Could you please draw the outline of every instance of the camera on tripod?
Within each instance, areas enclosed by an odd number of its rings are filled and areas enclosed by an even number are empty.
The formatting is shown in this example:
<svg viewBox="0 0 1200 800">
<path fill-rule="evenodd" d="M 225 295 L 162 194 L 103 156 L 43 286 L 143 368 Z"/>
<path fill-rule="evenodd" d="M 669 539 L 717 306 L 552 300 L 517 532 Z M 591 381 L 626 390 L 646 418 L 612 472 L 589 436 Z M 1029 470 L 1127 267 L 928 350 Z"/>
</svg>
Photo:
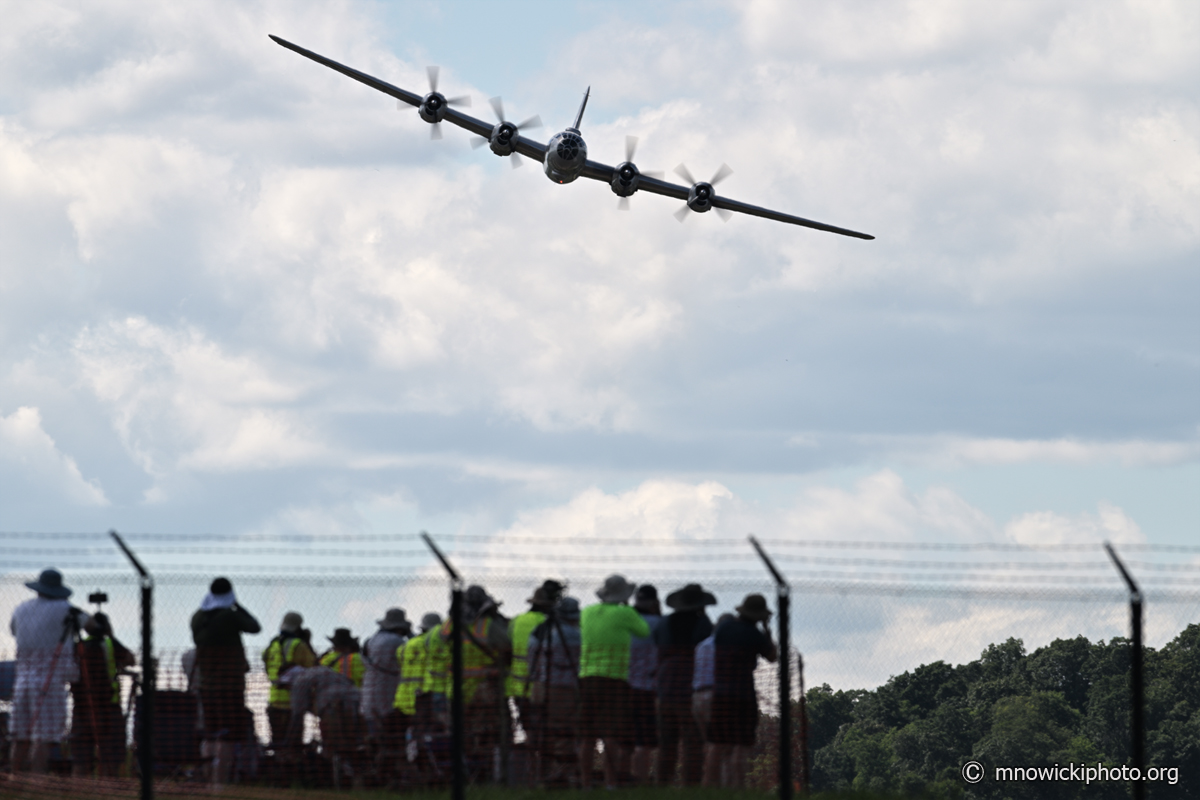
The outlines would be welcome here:
<svg viewBox="0 0 1200 800">
<path fill-rule="evenodd" d="M 89 594 L 88 598 L 88 602 L 98 606 L 104 603 L 110 602 L 107 593 L 99 591 Z"/>
<path fill-rule="evenodd" d="M 563 595 L 566 586 L 560 582 L 550 579 L 546 579 L 540 588 L 546 599 L 547 604 L 552 610 L 556 608 Z"/>
</svg>

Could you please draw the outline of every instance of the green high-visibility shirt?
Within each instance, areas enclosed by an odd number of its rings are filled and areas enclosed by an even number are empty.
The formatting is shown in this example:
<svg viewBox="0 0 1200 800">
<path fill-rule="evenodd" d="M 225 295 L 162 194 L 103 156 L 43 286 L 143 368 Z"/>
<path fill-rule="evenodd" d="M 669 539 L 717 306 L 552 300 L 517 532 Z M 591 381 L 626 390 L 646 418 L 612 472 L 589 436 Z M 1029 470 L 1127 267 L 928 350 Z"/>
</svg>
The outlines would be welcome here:
<svg viewBox="0 0 1200 800">
<path fill-rule="evenodd" d="M 531 610 L 520 615 L 513 619 L 508 628 L 511 636 L 512 658 L 511 670 L 507 680 L 506 697 L 527 697 L 529 693 L 528 678 L 529 665 L 527 661 L 528 639 L 533 630 L 546 619 L 546 615 L 540 612 Z"/>
<path fill-rule="evenodd" d="M 583 608 L 581 615 L 581 628 L 580 677 L 605 677 L 627 681 L 629 670 L 629 644 L 632 636 L 645 637 L 650 633 L 649 625 L 633 607 L 622 604 L 601 603 Z"/>
</svg>

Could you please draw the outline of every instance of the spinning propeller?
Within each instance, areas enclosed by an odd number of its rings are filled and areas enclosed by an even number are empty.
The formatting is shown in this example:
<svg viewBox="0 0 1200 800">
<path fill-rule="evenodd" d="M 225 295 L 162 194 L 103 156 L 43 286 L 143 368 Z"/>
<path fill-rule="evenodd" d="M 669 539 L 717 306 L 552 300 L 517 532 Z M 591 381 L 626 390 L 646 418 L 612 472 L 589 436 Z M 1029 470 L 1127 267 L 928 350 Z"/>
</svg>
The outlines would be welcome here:
<svg viewBox="0 0 1200 800">
<path fill-rule="evenodd" d="M 632 161 L 639 141 L 637 136 L 627 135 L 625 142 L 625 160 L 614 168 L 613 174 L 610 184 L 614 192 L 619 196 L 618 205 L 618 210 L 630 210 L 629 198 L 638 188 L 638 178 L 643 175 L 654 178 L 662 178 L 663 172 L 640 171 Z"/>
<path fill-rule="evenodd" d="M 430 90 L 418 107 L 418 112 L 422 119 L 431 124 L 430 138 L 435 140 L 443 138 L 441 126 L 447 107 L 453 106 L 470 107 L 471 103 L 470 97 L 465 95 L 451 98 L 447 98 L 438 91 L 439 67 L 428 65 L 426 69 Z M 397 110 L 405 110 L 409 107 L 405 101 L 397 100 Z"/>
<path fill-rule="evenodd" d="M 524 130 L 540 128 L 543 124 L 539 115 L 535 115 L 518 124 L 506 120 L 502 99 L 498 96 L 490 99 L 489 102 L 498 121 L 489 138 L 475 137 L 471 138 L 471 146 L 476 149 L 486 144 L 490 144 L 492 151 L 498 155 L 511 156 L 511 164 L 514 169 L 522 166 L 522 159 L 513 147 L 513 140 Z"/>
<path fill-rule="evenodd" d="M 732 175 L 732 169 L 726 164 L 722 164 L 709 182 L 697 182 L 685 165 L 681 163 L 673 170 L 688 183 L 692 185 L 688 198 L 684 205 L 673 214 L 682 223 L 690 210 L 701 214 L 713 208 L 712 202 L 715 195 L 713 188 L 716 184 Z M 727 209 L 716 208 L 718 214 L 726 223 L 732 216 L 732 212 Z"/>
</svg>

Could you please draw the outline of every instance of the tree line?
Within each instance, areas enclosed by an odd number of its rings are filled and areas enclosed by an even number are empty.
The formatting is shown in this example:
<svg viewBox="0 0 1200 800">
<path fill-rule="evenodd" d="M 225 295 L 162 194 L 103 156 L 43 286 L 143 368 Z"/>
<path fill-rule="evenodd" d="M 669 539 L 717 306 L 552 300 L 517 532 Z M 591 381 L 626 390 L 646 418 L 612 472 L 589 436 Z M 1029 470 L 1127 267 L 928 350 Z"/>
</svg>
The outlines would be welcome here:
<svg viewBox="0 0 1200 800">
<path fill-rule="evenodd" d="M 1060 639 L 1029 654 L 1020 638 L 988 646 L 976 660 L 955 667 L 938 660 L 896 676 L 874 690 L 834 690 L 827 684 L 808 690 L 806 701 L 812 787 L 814 791 L 851 790 L 873 794 L 957 798 L 1128 798 L 1128 782 L 1014 781 L 998 783 L 992 779 L 995 766 L 1046 766 L 1087 763 L 1111 766 L 1130 765 L 1130 640 L 1121 637 L 1093 642 L 1081 637 Z M 1191 624 L 1162 649 L 1144 648 L 1145 679 L 1146 765 L 1179 768 L 1175 785 L 1164 778 L 1147 787 L 1149 798 L 1200 798 L 1200 625 Z M 987 777 L 975 785 L 966 784 L 959 770 L 971 759 L 983 764 Z M 754 769 L 763 778 L 774 772 L 766 749 Z"/>
</svg>

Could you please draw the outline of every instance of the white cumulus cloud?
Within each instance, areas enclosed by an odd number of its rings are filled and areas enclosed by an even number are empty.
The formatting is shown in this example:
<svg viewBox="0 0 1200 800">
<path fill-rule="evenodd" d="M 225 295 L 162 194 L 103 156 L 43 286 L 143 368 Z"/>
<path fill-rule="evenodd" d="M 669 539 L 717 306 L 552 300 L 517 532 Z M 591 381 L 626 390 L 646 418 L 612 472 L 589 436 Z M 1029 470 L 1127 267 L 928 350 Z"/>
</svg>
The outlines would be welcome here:
<svg viewBox="0 0 1200 800">
<path fill-rule="evenodd" d="M 60 451 L 52 437 L 44 430 L 39 409 L 35 407 L 20 407 L 7 416 L 0 416 L 0 479 L 9 502 L 15 502 L 18 497 L 32 495 L 44 498 L 47 503 L 66 501 L 72 503 L 89 506 L 108 506 L 109 502 L 98 482 L 84 478 L 74 458 Z"/>
</svg>

